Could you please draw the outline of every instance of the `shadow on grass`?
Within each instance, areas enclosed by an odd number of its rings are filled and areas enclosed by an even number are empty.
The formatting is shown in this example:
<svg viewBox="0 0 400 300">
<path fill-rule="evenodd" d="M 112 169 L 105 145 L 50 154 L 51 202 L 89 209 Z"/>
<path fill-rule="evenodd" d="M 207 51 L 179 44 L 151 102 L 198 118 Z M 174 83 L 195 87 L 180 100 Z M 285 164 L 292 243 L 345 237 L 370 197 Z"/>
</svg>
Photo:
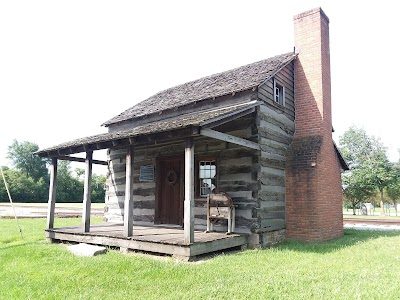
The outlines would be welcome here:
<svg viewBox="0 0 400 300">
<path fill-rule="evenodd" d="M 276 247 L 282 249 L 294 251 L 305 252 L 319 253 L 321 254 L 333 252 L 358 244 L 382 237 L 400 237 L 400 231 L 388 230 L 383 231 L 373 230 L 367 230 L 345 229 L 343 236 L 336 239 L 324 242 L 319 242 L 311 243 L 295 241 L 288 241 Z"/>
</svg>

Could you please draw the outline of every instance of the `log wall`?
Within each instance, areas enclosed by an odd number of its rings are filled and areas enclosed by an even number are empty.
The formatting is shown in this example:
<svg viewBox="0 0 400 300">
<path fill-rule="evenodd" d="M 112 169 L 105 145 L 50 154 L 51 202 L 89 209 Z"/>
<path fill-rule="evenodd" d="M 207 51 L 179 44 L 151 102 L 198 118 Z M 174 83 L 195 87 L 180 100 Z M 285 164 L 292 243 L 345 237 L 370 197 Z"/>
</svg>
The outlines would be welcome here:
<svg viewBox="0 0 400 300">
<path fill-rule="evenodd" d="M 236 232 L 250 233 L 249 242 L 254 245 L 269 246 L 284 240 L 286 227 L 285 214 L 286 203 L 285 168 L 288 147 L 292 141 L 295 129 L 294 90 L 293 64 L 291 63 L 274 76 L 278 83 L 285 87 L 285 106 L 277 104 L 273 101 L 273 80 L 266 81 L 257 91 L 258 99 L 264 103 L 257 108 L 257 112 L 212 129 L 247 139 L 260 144 L 262 150 L 256 150 L 205 137 L 196 137 L 194 141 L 195 157 L 206 156 L 214 156 L 218 162 L 217 172 L 218 176 L 217 186 L 219 190 L 228 193 L 233 199 L 236 209 Z M 171 155 L 184 155 L 184 141 L 176 141 L 171 143 L 135 148 L 134 157 L 134 224 L 154 225 L 156 182 L 139 182 L 139 170 L 142 165 L 156 165 L 157 157 Z M 109 170 L 107 178 L 106 207 L 105 220 L 122 222 L 125 190 L 125 161 L 126 149 L 110 149 L 108 154 L 109 164 Z M 195 230 L 202 230 L 206 229 L 206 199 L 198 197 L 195 201 Z M 228 226 L 224 223 L 216 226 L 217 230 L 226 230 Z M 197 166 L 194 172 L 198 172 Z"/>
<path fill-rule="evenodd" d="M 263 101 L 263 105 L 259 106 L 257 113 L 257 118 L 258 142 L 261 146 L 259 158 L 259 164 L 258 179 L 260 186 L 258 193 L 257 217 L 259 221 L 257 231 L 259 240 L 253 243 L 265 246 L 269 246 L 279 242 L 285 238 L 284 230 L 286 226 L 285 215 L 286 201 L 285 166 L 288 148 L 292 141 L 295 132 L 294 90 L 293 64 L 291 63 L 279 72 L 275 77 L 278 83 L 285 87 L 285 106 L 277 104 L 273 101 L 273 79 L 265 83 L 259 88 L 259 99 Z"/>
<path fill-rule="evenodd" d="M 227 192 L 233 199 L 236 206 L 236 231 L 245 233 L 254 232 L 258 226 L 258 220 L 256 215 L 257 201 L 257 191 L 260 185 L 257 178 L 258 166 L 258 151 L 210 138 L 198 137 L 194 140 L 195 157 L 208 156 L 215 157 L 218 162 L 217 171 L 218 175 L 217 186 L 220 191 Z M 134 224 L 141 225 L 154 225 L 156 182 L 139 182 L 139 170 L 142 165 L 156 165 L 156 160 L 158 156 L 179 155 L 184 155 L 184 141 L 177 142 L 156 146 L 136 147 L 134 153 Z M 105 220 L 112 222 L 122 222 L 125 191 L 125 163 L 126 149 L 110 149 L 108 154 L 109 168 L 107 176 L 106 205 Z M 213 129 L 257 142 L 256 120 L 255 113 Z M 195 198 L 195 230 L 206 230 L 206 198 Z M 216 224 L 215 229 L 223 231 L 227 230 L 226 220 L 223 224 Z M 198 168 L 194 171 L 198 173 Z"/>
</svg>

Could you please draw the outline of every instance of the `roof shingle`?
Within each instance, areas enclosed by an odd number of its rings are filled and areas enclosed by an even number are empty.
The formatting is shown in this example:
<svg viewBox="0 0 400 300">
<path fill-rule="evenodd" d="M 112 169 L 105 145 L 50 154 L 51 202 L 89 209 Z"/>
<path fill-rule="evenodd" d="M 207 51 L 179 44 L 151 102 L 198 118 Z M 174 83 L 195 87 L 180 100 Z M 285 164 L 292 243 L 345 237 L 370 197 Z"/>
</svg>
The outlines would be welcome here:
<svg viewBox="0 0 400 300">
<path fill-rule="evenodd" d="M 243 91 L 259 85 L 271 77 L 284 66 L 297 56 L 292 52 L 273 57 L 227 71 L 202 78 L 176 86 L 160 92 L 128 109 L 102 124 L 104 127 L 109 125 L 155 113 L 169 109 L 186 105 L 190 103 L 202 100 L 225 95 L 235 92 Z"/>
<path fill-rule="evenodd" d="M 131 137 L 180 129 L 192 126 L 199 126 L 212 120 L 218 118 L 224 118 L 259 105 L 259 102 L 255 101 L 232 106 L 197 112 L 179 116 L 134 127 L 130 129 L 100 134 L 77 139 L 54 146 L 39 150 L 35 153 L 41 156 L 48 156 L 49 152 L 68 149 L 73 147 L 88 146 L 108 141 L 114 141 L 124 139 Z"/>
</svg>

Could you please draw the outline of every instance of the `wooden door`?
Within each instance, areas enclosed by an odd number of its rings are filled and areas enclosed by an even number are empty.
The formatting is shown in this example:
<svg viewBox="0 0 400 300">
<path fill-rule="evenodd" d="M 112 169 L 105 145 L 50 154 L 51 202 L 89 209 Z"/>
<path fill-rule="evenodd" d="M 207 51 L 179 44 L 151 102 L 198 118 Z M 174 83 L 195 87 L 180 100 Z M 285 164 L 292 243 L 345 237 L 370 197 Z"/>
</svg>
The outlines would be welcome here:
<svg viewBox="0 0 400 300">
<path fill-rule="evenodd" d="M 183 193 L 184 181 L 184 161 L 183 157 L 167 157 L 158 159 L 157 164 L 157 183 L 156 181 L 157 188 L 155 214 L 155 224 L 170 224 L 183 225 L 183 201 L 184 197 Z"/>
</svg>

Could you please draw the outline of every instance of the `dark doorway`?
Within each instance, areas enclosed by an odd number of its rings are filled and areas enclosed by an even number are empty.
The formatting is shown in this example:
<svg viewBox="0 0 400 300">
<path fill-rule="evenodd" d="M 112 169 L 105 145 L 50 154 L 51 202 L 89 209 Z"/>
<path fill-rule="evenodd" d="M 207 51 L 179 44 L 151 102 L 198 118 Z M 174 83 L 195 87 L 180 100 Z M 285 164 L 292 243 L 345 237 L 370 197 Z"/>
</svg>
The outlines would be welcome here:
<svg viewBox="0 0 400 300">
<path fill-rule="evenodd" d="M 155 219 L 155 224 L 170 224 L 183 225 L 183 203 L 184 195 L 183 197 L 184 189 L 183 191 L 184 183 L 184 158 L 175 156 L 173 157 L 163 157 L 158 159 L 156 170 L 157 171 L 156 186 L 157 191 L 156 196 Z"/>
</svg>

